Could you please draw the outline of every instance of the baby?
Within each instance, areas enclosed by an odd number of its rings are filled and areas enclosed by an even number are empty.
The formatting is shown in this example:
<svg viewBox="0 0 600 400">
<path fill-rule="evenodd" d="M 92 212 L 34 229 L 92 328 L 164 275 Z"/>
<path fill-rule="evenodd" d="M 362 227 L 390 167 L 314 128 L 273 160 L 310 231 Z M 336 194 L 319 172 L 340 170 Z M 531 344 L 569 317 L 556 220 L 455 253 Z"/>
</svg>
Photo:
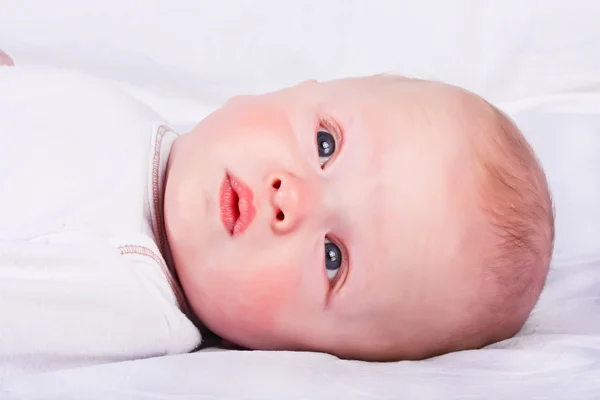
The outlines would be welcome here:
<svg viewBox="0 0 600 400">
<path fill-rule="evenodd" d="M 225 340 L 250 349 L 319 351 L 345 358 L 383 361 L 425 358 L 453 351 L 478 348 L 511 337 L 522 327 L 543 289 L 553 247 L 554 223 L 551 199 L 543 171 L 528 144 L 510 119 L 476 95 L 448 84 L 382 75 L 325 82 L 308 81 L 270 94 L 234 97 L 185 135 L 177 135 L 150 110 L 123 94 L 116 95 L 94 80 L 62 71 L 49 73 L 0 67 L 0 117 L 1 187 L 0 236 L 5 250 L 0 253 L 0 337 L 0 365 L 17 365 L 22 370 L 42 370 L 192 351 L 200 342 L 199 326 L 205 326 Z"/>
</svg>

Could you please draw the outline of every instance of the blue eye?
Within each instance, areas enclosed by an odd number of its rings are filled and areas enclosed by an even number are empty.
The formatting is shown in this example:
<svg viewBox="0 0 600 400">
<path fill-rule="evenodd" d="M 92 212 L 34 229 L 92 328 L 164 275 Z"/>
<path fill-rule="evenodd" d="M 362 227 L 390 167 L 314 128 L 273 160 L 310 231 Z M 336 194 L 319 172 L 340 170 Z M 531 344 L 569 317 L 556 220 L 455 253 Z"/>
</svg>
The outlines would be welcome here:
<svg viewBox="0 0 600 400">
<path fill-rule="evenodd" d="M 339 247 L 335 244 L 331 242 L 325 237 L 325 266 L 328 278 L 330 282 L 334 280 L 337 276 L 340 270 L 342 263 L 342 253 Z"/>
<path fill-rule="evenodd" d="M 330 133 L 322 128 L 317 132 L 317 145 L 320 163 L 323 165 L 335 154 L 336 146 L 336 142 L 334 136 Z"/>
</svg>

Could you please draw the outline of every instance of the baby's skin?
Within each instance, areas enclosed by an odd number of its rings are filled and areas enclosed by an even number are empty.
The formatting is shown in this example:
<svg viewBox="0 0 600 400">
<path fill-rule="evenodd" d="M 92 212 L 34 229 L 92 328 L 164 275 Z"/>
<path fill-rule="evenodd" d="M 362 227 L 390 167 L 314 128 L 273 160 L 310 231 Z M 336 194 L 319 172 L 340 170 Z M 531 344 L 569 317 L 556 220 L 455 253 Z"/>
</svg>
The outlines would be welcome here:
<svg viewBox="0 0 600 400">
<path fill-rule="evenodd" d="M 523 136 L 507 117 L 475 94 L 441 83 L 387 76 L 376 76 L 324 82 L 309 81 L 269 94 L 234 97 L 174 143 L 168 166 L 164 209 L 167 235 L 179 277 L 193 311 L 209 328 L 227 340 L 252 349 L 284 349 L 322 351 L 345 357 L 371 360 L 418 359 L 457 350 L 476 348 L 510 337 L 521 328 L 539 295 L 547 272 L 553 240 L 552 208 L 544 175 Z M 521 215 L 540 215 L 529 220 Z"/>
</svg>

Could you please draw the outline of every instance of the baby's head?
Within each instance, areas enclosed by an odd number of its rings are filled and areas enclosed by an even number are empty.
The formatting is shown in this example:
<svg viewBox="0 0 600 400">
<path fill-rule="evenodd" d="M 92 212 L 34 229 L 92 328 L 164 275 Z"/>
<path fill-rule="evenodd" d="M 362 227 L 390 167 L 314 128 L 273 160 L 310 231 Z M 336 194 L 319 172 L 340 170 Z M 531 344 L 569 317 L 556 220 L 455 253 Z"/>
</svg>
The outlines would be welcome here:
<svg viewBox="0 0 600 400">
<path fill-rule="evenodd" d="M 166 229 L 177 272 L 190 306 L 206 326 L 229 341 L 254 349 L 318 350 L 343 357 L 370 360 L 418 359 L 456 350 L 477 348 L 512 336 L 521 328 L 542 290 L 551 257 L 554 232 L 551 200 L 544 174 L 527 142 L 507 117 L 480 98 L 464 90 L 440 83 L 386 76 L 379 76 L 318 83 L 312 81 L 265 95 L 235 97 L 174 143 L 169 161 L 165 199 Z"/>
</svg>

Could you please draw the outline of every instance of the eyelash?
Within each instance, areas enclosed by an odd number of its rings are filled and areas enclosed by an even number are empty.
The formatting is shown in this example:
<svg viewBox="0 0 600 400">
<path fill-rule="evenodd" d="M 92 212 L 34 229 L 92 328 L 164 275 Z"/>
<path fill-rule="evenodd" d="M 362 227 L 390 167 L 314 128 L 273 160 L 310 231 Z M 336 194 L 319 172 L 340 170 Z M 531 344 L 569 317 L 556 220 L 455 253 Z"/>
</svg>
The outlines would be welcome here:
<svg viewBox="0 0 600 400">
<path fill-rule="evenodd" d="M 336 244 L 341 251 L 342 259 L 342 263 L 338 272 L 335 278 L 329 283 L 330 291 L 333 292 L 338 288 L 342 286 L 345 280 L 348 275 L 348 267 L 349 265 L 348 254 L 344 246 L 338 241 L 326 234 L 326 239 L 332 243 Z M 327 273 L 324 268 L 325 274 L 325 279 L 328 280 Z"/>
<path fill-rule="evenodd" d="M 342 132 L 338 124 L 334 122 L 331 118 L 325 117 L 321 117 L 317 131 L 324 130 L 331 134 L 334 138 L 336 147 L 335 153 L 325 162 L 321 165 L 321 169 L 325 169 L 325 166 L 334 160 L 342 149 L 343 138 Z"/>
<path fill-rule="evenodd" d="M 334 138 L 336 146 L 335 153 L 325 162 L 321 165 L 321 169 L 324 169 L 331 162 L 336 159 L 342 148 L 343 138 L 342 131 L 337 123 L 330 118 L 326 117 L 321 117 L 316 131 L 324 130 L 330 133 Z M 343 245 L 336 238 L 326 234 L 325 238 L 329 241 L 337 245 L 341 252 L 342 256 L 342 263 L 337 275 L 333 280 L 329 282 L 330 295 L 342 286 L 348 276 L 349 262 L 348 253 Z M 327 273 L 324 267 L 325 279 L 328 280 Z"/>
</svg>

